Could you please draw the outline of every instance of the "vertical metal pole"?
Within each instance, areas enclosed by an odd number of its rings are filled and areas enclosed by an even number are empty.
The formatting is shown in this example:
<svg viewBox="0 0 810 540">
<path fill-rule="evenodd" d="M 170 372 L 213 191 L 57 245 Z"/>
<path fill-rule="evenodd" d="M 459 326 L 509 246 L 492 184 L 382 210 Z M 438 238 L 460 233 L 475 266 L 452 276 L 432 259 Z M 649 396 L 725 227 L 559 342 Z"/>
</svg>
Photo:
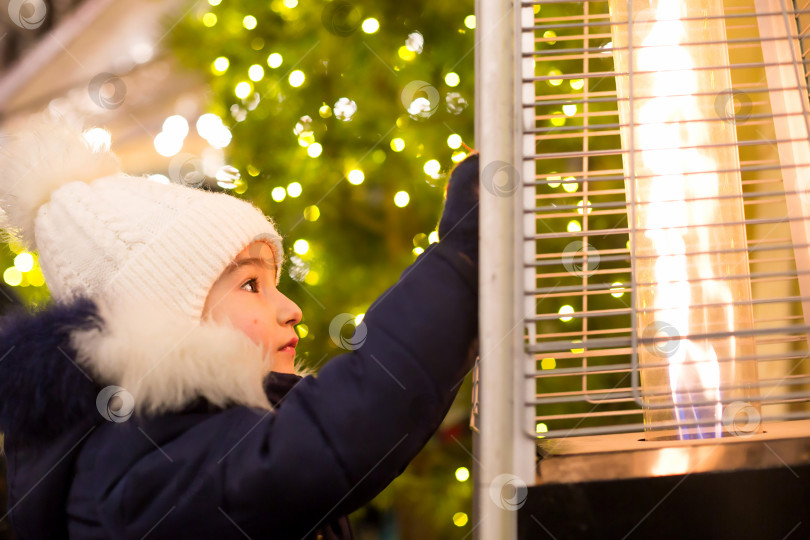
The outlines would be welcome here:
<svg viewBox="0 0 810 540">
<path fill-rule="evenodd" d="M 476 143 L 481 155 L 480 224 L 480 294 L 479 315 L 480 327 L 479 436 L 474 438 L 475 470 L 474 539 L 508 540 L 517 538 L 517 511 L 526 493 L 526 486 L 534 483 L 534 440 L 529 440 L 526 431 L 526 392 L 528 385 L 523 375 L 526 359 L 523 350 L 522 294 L 523 248 L 522 228 L 524 191 L 521 182 L 524 172 L 517 130 L 521 127 L 520 87 L 516 67 L 520 59 L 519 36 L 515 34 L 520 22 L 520 6 L 509 0 L 476 0 L 476 51 L 475 117 Z"/>
</svg>

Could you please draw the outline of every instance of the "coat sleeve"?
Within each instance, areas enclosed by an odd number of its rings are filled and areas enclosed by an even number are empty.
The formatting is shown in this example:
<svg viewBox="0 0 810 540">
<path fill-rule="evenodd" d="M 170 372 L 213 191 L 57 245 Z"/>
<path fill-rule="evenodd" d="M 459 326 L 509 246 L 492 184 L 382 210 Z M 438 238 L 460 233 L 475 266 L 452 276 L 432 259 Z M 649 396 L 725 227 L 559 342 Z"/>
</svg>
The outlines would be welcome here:
<svg viewBox="0 0 810 540">
<path fill-rule="evenodd" d="M 367 332 L 363 341 L 356 331 L 356 349 L 334 357 L 316 375 L 303 378 L 287 395 L 282 406 L 272 413 L 241 407 L 215 415 L 220 418 L 200 437 L 199 430 L 188 431 L 165 447 L 171 461 L 159 455 L 137 461 L 106 493 L 101 514 L 116 515 L 109 523 L 116 533 L 144 533 L 154 525 L 153 536 L 162 538 L 160 531 L 188 531 L 188 520 L 212 519 L 209 532 L 242 531 L 251 538 L 302 538 L 337 517 L 348 514 L 370 501 L 406 468 L 438 428 L 475 360 L 478 328 L 478 265 L 442 242 L 431 244 L 369 308 L 363 319 Z M 180 472 L 185 467 L 194 467 L 194 473 Z"/>
</svg>

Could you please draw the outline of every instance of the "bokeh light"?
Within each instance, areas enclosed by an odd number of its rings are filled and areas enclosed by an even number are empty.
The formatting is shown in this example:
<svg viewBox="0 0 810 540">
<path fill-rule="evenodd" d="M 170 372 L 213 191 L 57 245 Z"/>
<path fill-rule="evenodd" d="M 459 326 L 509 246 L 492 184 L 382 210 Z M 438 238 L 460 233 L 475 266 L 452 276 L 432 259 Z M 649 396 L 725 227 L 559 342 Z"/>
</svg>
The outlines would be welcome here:
<svg viewBox="0 0 810 540">
<path fill-rule="evenodd" d="M 302 191 L 302 185 L 298 182 L 291 182 L 287 187 L 287 194 L 291 197 L 295 198 L 301 195 Z"/>
<path fill-rule="evenodd" d="M 409 202 L 409 194 L 404 191 L 400 191 L 395 194 L 394 199 L 395 205 L 398 207 L 406 207 Z"/>
<path fill-rule="evenodd" d="M 455 72 L 449 72 L 445 77 L 445 84 L 451 87 L 457 87 L 460 82 L 460 77 Z"/>
<path fill-rule="evenodd" d="M 379 29 L 379 23 L 376 19 L 372 18 L 367 18 L 369 19 L 364 20 L 362 24 L 362 29 L 365 33 L 370 34 L 376 33 Z"/>
<path fill-rule="evenodd" d="M 568 322 L 574 318 L 569 315 L 575 312 L 573 307 L 569 305 L 565 305 L 560 308 L 558 312 L 561 316 L 560 315 L 559 319 L 564 322 Z"/>
<path fill-rule="evenodd" d="M 321 155 L 322 151 L 322 145 L 318 142 L 310 144 L 307 148 L 307 152 L 309 156 L 315 158 Z"/>
<path fill-rule="evenodd" d="M 293 249 L 296 254 L 303 255 L 309 251 L 309 245 L 307 241 L 303 239 L 299 239 L 294 242 Z"/>
<path fill-rule="evenodd" d="M 269 67 L 274 69 L 279 67 L 282 65 L 283 59 L 282 55 L 278 53 L 272 53 L 268 56 L 267 63 Z"/>
<path fill-rule="evenodd" d="M 300 87 L 304 83 L 305 79 L 305 74 L 300 70 L 295 70 L 291 72 L 288 79 L 291 86 L 296 87 Z"/>
<path fill-rule="evenodd" d="M 347 179 L 351 184 L 358 185 L 362 183 L 364 179 L 364 174 L 362 170 L 358 169 L 354 169 L 348 172 Z"/>
</svg>

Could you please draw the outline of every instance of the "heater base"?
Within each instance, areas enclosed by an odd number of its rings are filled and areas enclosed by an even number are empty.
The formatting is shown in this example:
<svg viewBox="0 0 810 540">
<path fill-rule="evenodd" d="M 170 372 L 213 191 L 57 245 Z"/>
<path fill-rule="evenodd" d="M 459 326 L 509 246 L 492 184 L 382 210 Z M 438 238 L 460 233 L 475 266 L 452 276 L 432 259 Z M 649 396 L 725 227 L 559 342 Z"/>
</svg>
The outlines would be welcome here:
<svg viewBox="0 0 810 540">
<path fill-rule="evenodd" d="M 635 433 L 539 441 L 536 485 L 529 487 L 526 501 L 518 513 L 518 539 L 567 538 L 621 539 L 625 538 L 758 539 L 810 538 L 810 420 L 766 424 L 762 433 L 750 436 L 696 441 L 645 441 L 643 433 Z"/>
<path fill-rule="evenodd" d="M 529 487 L 525 504 L 518 510 L 518 540 L 555 539 L 691 539 L 742 539 L 773 540 L 810 538 L 810 465 L 758 469 L 607 481 L 541 485 Z"/>
</svg>

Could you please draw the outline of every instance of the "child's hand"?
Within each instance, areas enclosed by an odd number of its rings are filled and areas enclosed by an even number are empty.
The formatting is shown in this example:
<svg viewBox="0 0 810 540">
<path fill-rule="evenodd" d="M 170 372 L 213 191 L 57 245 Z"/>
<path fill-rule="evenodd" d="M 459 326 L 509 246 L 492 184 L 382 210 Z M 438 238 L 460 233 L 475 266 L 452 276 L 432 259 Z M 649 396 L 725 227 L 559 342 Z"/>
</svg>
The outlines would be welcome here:
<svg viewBox="0 0 810 540">
<path fill-rule="evenodd" d="M 446 189 L 446 200 L 438 227 L 439 242 L 452 245 L 465 254 L 477 265 L 478 259 L 479 227 L 479 155 L 475 153 L 470 155 L 457 165 L 451 173 Z"/>
</svg>

